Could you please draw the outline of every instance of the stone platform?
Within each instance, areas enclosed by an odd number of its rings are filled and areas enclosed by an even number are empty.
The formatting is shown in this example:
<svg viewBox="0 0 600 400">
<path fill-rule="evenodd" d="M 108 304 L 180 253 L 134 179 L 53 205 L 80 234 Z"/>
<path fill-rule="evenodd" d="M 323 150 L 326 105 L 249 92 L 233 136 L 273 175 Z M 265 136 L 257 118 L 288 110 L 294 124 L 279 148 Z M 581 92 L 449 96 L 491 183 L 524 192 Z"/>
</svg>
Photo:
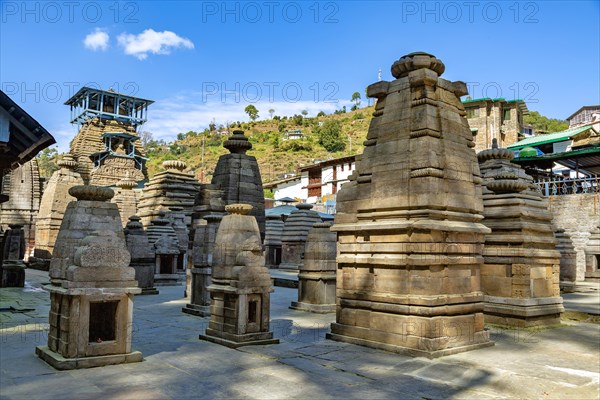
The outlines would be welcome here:
<svg viewBox="0 0 600 400">
<path fill-rule="evenodd" d="M 157 296 L 137 296 L 134 303 L 132 347 L 144 354 L 143 362 L 67 371 L 57 371 L 35 356 L 35 347 L 47 344 L 49 295 L 40 285 L 49 281 L 45 272 L 27 269 L 25 288 L 0 288 L 0 361 L 0 399 L 87 399 L 110 398 L 135 399 L 179 399 L 216 398 L 255 399 L 309 398 L 320 399 L 471 399 L 598 399 L 600 395 L 600 325 L 563 319 L 563 327 L 550 329 L 503 329 L 490 327 L 489 333 L 496 346 L 434 359 L 414 357 L 324 339 L 335 317 L 331 314 L 316 314 L 291 310 L 287 307 L 296 297 L 296 289 L 276 287 L 272 294 L 271 323 L 274 336 L 282 342 L 278 345 L 250 346 L 232 349 L 199 339 L 209 320 L 185 314 L 180 310 L 188 301 L 181 297 L 181 287 L 163 287 Z M 596 290 L 575 294 L 575 308 L 597 310 L 600 306 L 600 292 Z M 571 294 L 563 296 L 566 311 L 574 309 Z M 5 312 L 11 306 L 17 310 Z"/>
</svg>

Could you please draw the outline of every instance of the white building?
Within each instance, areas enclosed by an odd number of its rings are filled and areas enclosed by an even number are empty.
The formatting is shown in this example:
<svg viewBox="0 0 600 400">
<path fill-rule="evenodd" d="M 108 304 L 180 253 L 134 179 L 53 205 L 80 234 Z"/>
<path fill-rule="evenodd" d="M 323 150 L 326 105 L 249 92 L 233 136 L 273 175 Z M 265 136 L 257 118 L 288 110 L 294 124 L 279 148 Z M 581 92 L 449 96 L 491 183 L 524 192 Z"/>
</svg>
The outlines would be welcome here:
<svg viewBox="0 0 600 400">
<path fill-rule="evenodd" d="M 293 198 L 299 201 L 317 205 L 315 209 L 321 211 L 325 211 L 329 213 L 335 213 L 335 205 L 336 195 L 355 168 L 355 156 L 346 157 L 324 161 L 308 166 L 300 168 L 298 176 L 264 184 L 263 187 L 272 191 L 276 200 L 281 198 L 288 197 Z"/>
</svg>

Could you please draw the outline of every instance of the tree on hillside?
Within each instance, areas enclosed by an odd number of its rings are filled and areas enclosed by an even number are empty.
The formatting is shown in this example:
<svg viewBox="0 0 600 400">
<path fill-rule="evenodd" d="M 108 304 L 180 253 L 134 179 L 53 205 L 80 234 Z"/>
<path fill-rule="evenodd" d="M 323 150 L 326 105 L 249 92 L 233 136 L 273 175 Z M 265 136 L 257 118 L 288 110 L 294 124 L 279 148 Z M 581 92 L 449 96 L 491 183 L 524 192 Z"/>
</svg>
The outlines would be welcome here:
<svg viewBox="0 0 600 400">
<path fill-rule="evenodd" d="M 37 159 L 40 176 L 43 177 L 50 177 L 55 171 L 59 169 L 57 164 L 57 160 L 58 152 L 56 148 L 46 148 L 39 153 L 38 152 Z"/>
<path fill-rule="evenodd" d="M 258 118 L 259 114 L 258 115 L 259 112 L 255 106 L 251 104 L 244 109 L 244 110 L 249 116 L 249 117 L 251 121 L 255 121 Z"/>
<path fill-rule="evenodd" d="M 142 131 L 142 133 L 138 136 L 140 136 L 140 140 L 143 147 L 145 148 L 149 145 L 147 144 L 153 140 L 153 136 L 152 132 L 146 131 Z"/>
<path fill-rule="evenodd" d="M 359 92 L 355 92 L 352 94 L 351 101 L 354 102 L 355 109 L 359 107 L 361 103 L 361 96 Z"/>
<path fill-rule="evenodd" d="M 308 110 L 305 109 L 301 111 L 301 113 L 305 118 L 308 114 Z"/>
<path fill-rule="evenodd" d="M 524 123 L 532 125 L 535 131 L 556 132 L 562 131 L 568 129 L 569 125 L 566 121 L 558 119 L 548 118 L 542 115 L 536 111 L 531 111 L 529 114 L 524 116 Z"/>
<path fill-rule="evenodd" d="M 273 117 L 273 115 L 275 111 L 272 107 L 271 109 L 268 110 L 268 112 L 270 116 L 271 120 Z"/>
<path fill-rule="evenodd" d="M 315 128 L 315 132 L 318 138 L 318 143 L 325 148 L 329 152 L 341 151 L 345 148 L 345 144 L 341 136 L 341 126 L 338 120 L 326 120 L 322 126 Z"/>
</svg>

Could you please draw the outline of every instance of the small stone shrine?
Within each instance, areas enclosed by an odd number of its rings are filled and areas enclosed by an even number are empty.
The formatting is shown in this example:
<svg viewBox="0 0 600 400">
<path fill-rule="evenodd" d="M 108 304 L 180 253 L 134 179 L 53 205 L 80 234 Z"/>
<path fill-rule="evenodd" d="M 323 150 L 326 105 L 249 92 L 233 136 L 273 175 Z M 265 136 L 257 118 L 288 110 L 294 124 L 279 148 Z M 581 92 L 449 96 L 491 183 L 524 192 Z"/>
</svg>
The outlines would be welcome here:
<svg viewBox="0 0 600 400">
<path fill-rule="evenodd" d="M 211 275 L 212 255 L 218 227 L 225 212 L 225 205 L 222 197 L 223 191 L 211 184 L 201 184 L 200 190 L 196 196 L 192 222 L 192 245 L 187 270 L 186 293 L 191 301 L 181 311 L 198 316 L 210 316 L 210 294 L 207 289 L 211 282 Z"/>
<path fill-rule="evenodd" d="M 194 244 L 192 252 L 192 264 L 190 270 L 191 285 L 188 291 L 190 299 L 190 303 L 186 304 L 182 311 L 189 314 L 204 317 L 210 315 L 211 296 L 208 288 L 211 284 L 212 265 L 215 242 L 218 229 L 223 216 L 220 214 L 210 214 L 203 217 L 207 224 L 196 227 L 194 238 Z"/>
<path fill-rule="evenodd" d="M 560 284 L 562 289 L 564 284 L 573 284 L 576 280 L 576 272 L 577 268 L 576 257 L 576 252 L 572 241 L 569 235 L 565 231 L 564 229 L 559 229 L 555 231 L 555 236 L 557 240 L 556 250 L 558 250 L 560 254 Z"/>
<path fill-rule="evenodd" d="M 120 216 L 116 204 L 108 202 L 114 196 L 114 192 L 111 188 L 83 185 L 70 187 L 68 193 L 77 199 L 68 204 L 58 233 L 49 269 L 50 282 L 60 287 L 62 281 L 67 278 L 67 269 L 74 264 L 74 253 L 83 238 L 98 230 L 106 230 L 117 233 L 118 237 L 124 242 L 124 235 Z"/>
<path fill-rule="evenodd" d="M 265 248 L 265 260 L 267 268 L 276 268 L 281 264 L 282 254 L 282 239 L 284 224 L 281 215 L 267 215 L 265 227 L 265 238 L 264 242 Z"/>
<path fill-rule="evenodd" d="M 212 270 L 212 282 L 208 289 L 211 294 L 211 315 L 209 325 L 205 333 L 200 335 L 200 338 L 233 348 L 247 345 L 270 344 L 278 343 L 279 339 L 273 339 L 273 334 L 270 330 L 270 304 L 271 280 L 269 272 L 265 265 L 259 228 L 256 219 L 249 214 L 252 206 L 244 204 L 232 204 L 225 207 L 229 214 L 223 217 L 218 230 L 214 248 Z"/>
<path fill-rule="evenodd" d="M 24 287 L 25 277 L 25 265 L 23 260 L 26 248 L 25 233 L 22 225 L 14 224 L 4 233 L 4 238 L 0 241 L 2 254 L 0 258 L 0 288 L 5 287 Z"/>
<path fill-rule="evenodd" d="M 481 286 L 485 296 L 484 314 L 486 322 L 509 326 L 526 327 L 531 326 L 560 324 L 560 315 L 564 310 L 559 288 L 560 254 L 556 248 L 556 241 L 552 225 L 552 215 L 548 210 L 547 200 L 537 191 L 532 178 L 519 166 L 511 162 L 515 155 L 512 151 L 497 147 L 495 140 L 492 149 L 482 151 L 478 155 L 483 182 L 484 224 L 492 230 L 485 238 L 485 245 L 483 250 L 484 264 L 481 268 Z"/>
<path fill-rule="evenodd" d="M 300 203 L 296 205 L 297 209 L 291 212 L 284 224 L 283 233 L 281 237 L 282 249 L 281 262 L 278 268 L 285 269 L 299 269 L 303 266 L 304 258 L 305 246 L 309 231 L 315 223 L 321 222 L 321 219 L 316 211 L 310 210 L 314 207 L 310 204 Z"/>
<path fill-rule="evenodd" d="M 185 222 L 186 216 L 183 211 L 183 207 L 171 207 L 166 214 L 167 219 L 169 220 L 177 236 L 180 252 L 178 259 L 177 270 L 180 273 L 185 274 L 188 260 L 188 248 L 190 240 L 188 227 Z"/>
<path fill-rule="evenodd" d="M 314 224 L 307 237 L 304 262 L 298 273 L 299 285 L 297 302 L 293 302 L 290 308 L 317 313 L 327 313 L 336 311 L 336 247 L 337 235 L 330 230 L 331 222 Z"/>
<path fill-rule="evenodd" d="M 336 319 L 327 338 L 418 356 L 437 357 L 491 345 L 488 332 L 484 330 L 483 297 L 480 287 L 480 273 L 484 235 L 490 231 L 482 223 L 481 183 L 473 139 L 460 98 L 468 93 L 463 82 L 451 82 L 439 77 L 445 70 L 444 63 L 427 53 L 413 53 L 401 58 L 392 65 L 393 82 L 380 81 L 367 87 L 368 96 L 377 99 L 364 150 L 356 169 L 337 194 L 337 212 L 332 230 L 338 234 L 337 304 Z"/>
<path fill-rule="evenodd" d="M 142 353 L 131 350 L 133 295 L 140 292 L 134 277 L 136 272 L 129 267 L 130 255 L 126 246 L 116 205 L 108 202 L 113 195 L 112 189 L 89 186 L 75 186 L 70 189 L 70 194 L 78 199 L 68 205 L 58 236 L 56 246 L 57 253 L 51 266 L 51 274 L 53 285 L 48 287 L 51 299 L 49 322 L 48 346 L 38 346 L 35 354 L 57 369 L 75 369 L 142 361 Z M 59 260 L 60 265 L 53 262 Z"/>
<path fill-rule="evenodd" d="M 36 263 L 41 266 L 46 262 L 46 266 L 41 268 L 47 270 L 54 250 L 54 247 L 61 224 L 68 204 L 76 199 L 69 194 L 69 189 L 74 186 L 83 185 L 84 181 L 78 172 L 76 171 L 78 164 L 71 154 L 65 154 L 62 159 L 58 161 L 59 170 L 55 171 L 51 177 L 43 193 L 39 212 L 37 218 L 35 236 L 35 246 L 34 255 Z"/>
<path fill-rule="evenodd" d="M 187 167 L 186 163 L 176 160 L 163 161 L 162 165 L 165 170 L 154 175 L 144 187 L 138 207 L 140 216 L 145 227 L 148 228 L 152 220 L 159 217 L 159 211 L 168 211 L 172 207 L 181 207 L 185 217 L 185 224 L 190 227 L 195 198 L 200 185 L 193 174 L 184 172 Z"/>
<path fill-rule="evenodd" d="M 144 230 L 143 226 L 140 221 L 140 217 L 134 215 L 129 217 L 129 221 L 124 230 L 128 250 L 131 256 L 131 261 L 130 265 L 135 271 L 135 278 L 138 283 L 138 287 L 142 289 L 141 295 L 152 295 L 160 293 L 154 286 L 155 265 L 156 265 L 154 246 L 150 242 L 148 236 Z"/>
<path fill-rule="evenodd" d="M 154 246 L 155 256 L 155 274 L 154 278 L 156 286 L 172 286 L 179 285 L 180 275 L 177 271 L 178 260 L 180 256 L 180 249 L 176 233 L 170 222 L 165 216 L 165 212 L 161 211 L 156 219 L 152 220 L 151 224 L 146 230 L 150 243 Z"/>
<path fill-rule="evenodd" d="M 585 249 L 586 259 L 586 269 L 585 276 L 586 280 L 589 279 L 600 279 L 600 224 L 596 229 L 592 231 Z"/>
<path fill-rule="evenodd" d="M 253 207 L 250 214 L 256 218 L 261 235 L 261 239 L 264 239 L 265 233 L 265 218 L 264 195 L 261 176 L 259 167 L 255 157 L 245 154 L 248 150 L 252 149 L 252 145 L 244 135 L 244 132 L 240 130 L 235 130 L 230 138 L 224 142 L 224 147 L 230 151 L 230 154 L 223 155 L 219 158 L 212 177 L 211 183 L 219 189 L 223 190 L 223 199 L 226 205 L 240 203 L 249 204 Z"/>
</svg>

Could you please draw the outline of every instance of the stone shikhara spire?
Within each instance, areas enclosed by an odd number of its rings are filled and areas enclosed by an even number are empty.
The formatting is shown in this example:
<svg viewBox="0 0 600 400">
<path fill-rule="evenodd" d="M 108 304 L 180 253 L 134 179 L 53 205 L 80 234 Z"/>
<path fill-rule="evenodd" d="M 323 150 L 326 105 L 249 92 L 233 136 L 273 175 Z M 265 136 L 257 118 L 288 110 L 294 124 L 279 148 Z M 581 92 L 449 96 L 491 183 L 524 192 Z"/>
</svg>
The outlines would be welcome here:
<svg viewBox="0 0 600 400">
<path fill-rule="evenodd" d="M 252 145 L 242 130 L 235 130 L 230 138 L 224 142 L 224 147 L 231 152 L 221 156 L 217 162 L 211 182 L 214 187 L 223 191 L 223 200 L 226 205 L 241 203 L 252 205 L 251 215 L 255 217 L 257 221 L 261 235 L 261 239 L 264 239 L 265 231 L 265 219 L 263 186 L 259 167 L 255 157 L 245 154 L 248 150 L 252 149 Z"/>
<path fill-rule="evenodd" d="M 481 224 L 483 210 L 479 172 L 473 140 L 460 99 L 467 91 L 464 82 L 451 82 L 439 77 L 445 70 L 444 63 L 427 53 L 413 53 L 399 59 L 392 66 L 393 81 L 380 81 L 368 87 L 368 96 L 378 98 L 363 152 L 349 183 L 343 186 L 337 197 L 337 215 L 332 230 L 338 234 L 337 316 L 329 338 L 398 352 L 435 357 L 491 345 L 488 332 L 484 331 L 483 296 L 480 286 L 480 273 L 484 236 L 490 230 Z"/>
</svg>

